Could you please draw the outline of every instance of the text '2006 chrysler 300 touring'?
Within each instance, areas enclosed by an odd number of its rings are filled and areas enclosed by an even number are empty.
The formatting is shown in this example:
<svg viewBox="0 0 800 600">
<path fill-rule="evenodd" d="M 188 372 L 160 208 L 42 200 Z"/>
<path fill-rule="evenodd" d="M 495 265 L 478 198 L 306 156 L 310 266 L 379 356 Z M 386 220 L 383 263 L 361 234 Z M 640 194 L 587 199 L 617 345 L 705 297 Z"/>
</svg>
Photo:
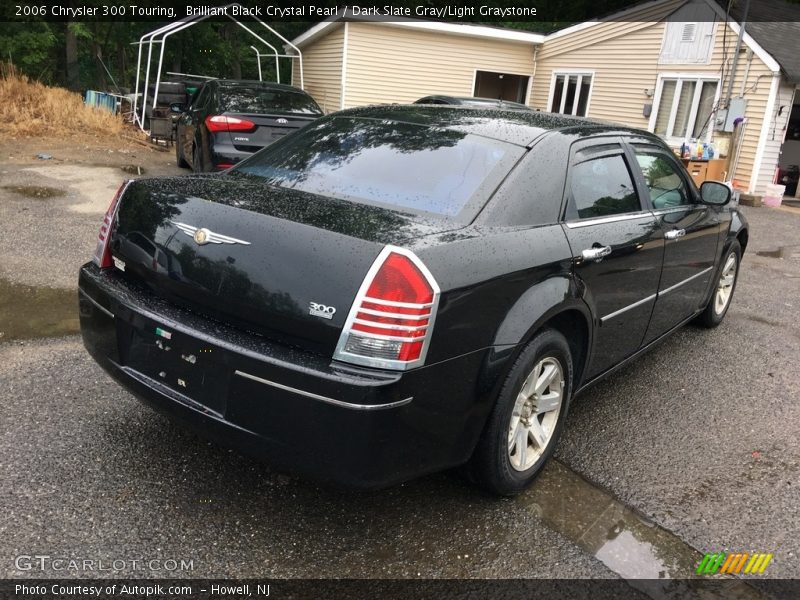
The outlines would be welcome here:
<svg viewBox="0 0 800 600">
<path fill-rule="evenodd" d="M 463 465 L 481 486 L 503 495 L 518 493 L 535 477 L 554 450 L 573 396 L 692 319 L 709 328 L 720 323 L 729 307 L 748 234 L 746 221 L 731 203 L 728 187 L 708 181 L 698 190 L 667 146 L 650 133 L 550 114 L 413 105 L 355 109 L 326 116 L 220 173 L 127 182 L 120 188 L 103 221 L 94 259 L 79 270 L 81 325 L 85 346 L 99 364 L 143 401 L 212 438 L 267 459 L 271 464 L 316 478 L 359 487 L 386 486 L 430 472 Z"/>
</svg>

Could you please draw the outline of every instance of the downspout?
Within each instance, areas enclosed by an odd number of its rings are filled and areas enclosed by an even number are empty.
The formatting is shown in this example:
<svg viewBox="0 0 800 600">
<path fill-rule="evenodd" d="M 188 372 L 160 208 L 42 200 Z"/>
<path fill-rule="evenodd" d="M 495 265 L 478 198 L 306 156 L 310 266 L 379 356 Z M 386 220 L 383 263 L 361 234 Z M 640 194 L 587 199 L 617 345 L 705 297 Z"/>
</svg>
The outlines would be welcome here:
<svg viewBox="0 0 800 600">
<path fill-rule="evenodd" d="M 539 48 L 540 46 L 534 43 L 533 52 L 533 72 L 530 81 L 529 88 L 527 92 L 526 103 L 530 106 L 530 100 L 533 95 L 533 88 L 535 84 L 536 80 L 536 74 L 538 63 L 537 61 Z"/>
<path fill-rule="evenodd" d="M 738 60 L 739 54 L 745 32 L 750 0 L 745 0 L 744 10 L 735 48 L 733 59 L 730 71 L 724 106 L 729 108 L 732 95 L 733 86 Z"/>
</svg>

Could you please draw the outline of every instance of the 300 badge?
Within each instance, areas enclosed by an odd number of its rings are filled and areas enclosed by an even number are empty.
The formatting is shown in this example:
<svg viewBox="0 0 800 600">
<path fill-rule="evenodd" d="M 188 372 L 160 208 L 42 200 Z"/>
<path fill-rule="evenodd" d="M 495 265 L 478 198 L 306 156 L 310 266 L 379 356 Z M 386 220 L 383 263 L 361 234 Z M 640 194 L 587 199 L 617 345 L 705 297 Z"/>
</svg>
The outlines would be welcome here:
<svg viewBox="0 0 800 600">
<path fill-rule="evenodd" d="M 331 320 L 336 312 L 335 307 L 322 304 L 314 302 L 309 302 L 309 315 L 316 316 L 327 319 Z"/>
</svg>

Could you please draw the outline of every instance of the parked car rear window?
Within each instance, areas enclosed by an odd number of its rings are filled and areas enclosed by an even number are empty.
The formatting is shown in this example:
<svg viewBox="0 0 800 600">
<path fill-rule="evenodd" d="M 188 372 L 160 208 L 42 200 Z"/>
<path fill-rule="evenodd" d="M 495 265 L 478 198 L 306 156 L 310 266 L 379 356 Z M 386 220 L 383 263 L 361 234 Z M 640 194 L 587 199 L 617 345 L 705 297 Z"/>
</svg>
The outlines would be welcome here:
<svg viewBox="0 0 800 600">
<path fill-rule="evenodd" d="M 524 151 L 522 147 L 462 132 L 383 120 L 336 117 L 319 121 L 272 145 L 237 166 L 234 171 L 264 178 L 270 184 L 350 201 L 402 209 L 408 212 L 426 213 L 468 221 L 474 217 Z"/>
<path fill-rule="evenodd" d="M 254 85 L 239 85 L 220 88 L 221 105 L 224 110 L 236 113 L 252 113 L 259 114 L 277 112 L 281 113 L 322 114 L 321 110 L 314 100 L 308 94 L 286 90 L 279 90 L 252 84 Z"/>
</svg>

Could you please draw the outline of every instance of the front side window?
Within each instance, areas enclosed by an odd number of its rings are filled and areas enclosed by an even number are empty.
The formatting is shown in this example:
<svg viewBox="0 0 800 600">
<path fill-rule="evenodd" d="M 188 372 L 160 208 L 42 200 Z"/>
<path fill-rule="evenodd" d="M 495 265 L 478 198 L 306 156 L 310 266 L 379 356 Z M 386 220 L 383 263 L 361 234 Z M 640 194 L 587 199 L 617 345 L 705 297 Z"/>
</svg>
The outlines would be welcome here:
<svg viewBox="0 0 800 600">
<path fill-rule="evenodd" d="M 655 119 L 651 128 L 656 134 L 666 139 L 679 140 L 708 138 L 712 129 L 711 119 L 718 90 L 718 81 L 699 78 L 662 78 L 658 104 L 655 108 Z"/>
<path fill-rule="evenodd" d="M 552 97 L 549 110 L 555 113 L 578 116 L 583 116 L 587 115 L 593 77 L 591 73 L 580 73 L 576 74 L 564 73 L 555 73 L 552 92 Z"/>
<path fill-rule="evenodd" d="M 573 166 L 570 175 L 570 187 L 574 214 L 570 216 L 584 219 L 610 216 L 639 211 L 641 207 L 628 166 L 621 153 L 586 159 Z"/>
<path fill-rule="evenodd" d="M 636 148 L 636 157 L 643 174 L 645 181 L 650 193 L 651 202 L 656 209 L 684 206 L 692 203 L 688 187 L 678 171 L 678 167 L 670 160 L 659 152 Z"/>
<path fill-rule="evenodd" d="M 525 151 L 519 146 L 459 131 L 384 120 L 334 117 L 318 121 L 262 150 L 233 169 L 233 173 L 261 178 L 268 184 L 343 200 L 465 220 L 471 220 Z"/>
</svg>

